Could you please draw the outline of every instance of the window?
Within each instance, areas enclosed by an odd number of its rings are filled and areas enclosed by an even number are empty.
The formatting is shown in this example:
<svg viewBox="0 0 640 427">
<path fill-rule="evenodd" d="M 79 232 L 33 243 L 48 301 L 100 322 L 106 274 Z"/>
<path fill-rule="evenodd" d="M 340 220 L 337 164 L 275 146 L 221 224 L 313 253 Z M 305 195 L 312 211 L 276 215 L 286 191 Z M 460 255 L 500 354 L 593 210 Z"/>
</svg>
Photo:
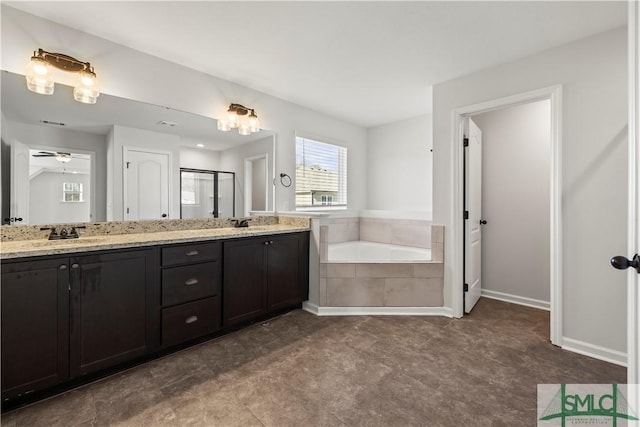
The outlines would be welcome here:
<svg viewBox="0 0 640 427">
<path fill-rule="evenodd" d="M 302 210 L 314 208 L 347 207 L 347 149 L 344 147 L 301 137 L 296 137 L 296 209 Z"/>
<path fill-rule="evenodd" d="M 64 182 L 63 185 L 63 202 L 84 202 L 83 195 L 83 187 L 82 183 Z"/>
</svg>

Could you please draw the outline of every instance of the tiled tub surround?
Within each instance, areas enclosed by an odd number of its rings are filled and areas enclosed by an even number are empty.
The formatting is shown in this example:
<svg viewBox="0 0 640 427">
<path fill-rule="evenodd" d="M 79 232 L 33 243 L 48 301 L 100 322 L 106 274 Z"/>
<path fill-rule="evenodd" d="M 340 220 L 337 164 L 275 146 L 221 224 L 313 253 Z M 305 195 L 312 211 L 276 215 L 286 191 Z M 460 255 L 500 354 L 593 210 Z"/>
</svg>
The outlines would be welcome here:
<svg viewBox="0 0 640 427">
<path fill-rule="evenodd" d="M 317 310 L 318 314 L 444 314 L 443 305 L 443 278 L 444 226 L 433 226 L 430 221 L 422 220 L 350 217 L 346 218 L 323 219 L 319 229 L 319 302 Z M 395 260 L 384 260 L 376 259 L 368 262 L 361 260 L 330 259 L 329 248 L 333 245 L 356 241 L 381 243 L 419 249 L 431 249 L 431 259 L 417 261 L 413 259 Z"/>
<path fill-rule="evenodd" d="M 55 240 L 47 240 L 48 232 L 39 229 L 50 225 L 0 226 L 2 242 L 0 248 L 0 258 L 5 259 L 32 256 L 71 253 L 79 250 L 86 251 L 148 246 L 166 243 L 180 243 L 203 240 L 211 240 L 223 238 L 256 236 L 309 230 L 309 219 L 301 217 L 253 216 L 249 228 L 234 228 L 230 219 L 177 220 L 151 221 L 132 221 L 93 223 L 85 223 L 86 229 L 78 230 L 81 236 L 77 239 Z M 70 229 L 69 225 L 55 224 L 54 226 L 59 230 L 64 227 Z"/>
</svg>

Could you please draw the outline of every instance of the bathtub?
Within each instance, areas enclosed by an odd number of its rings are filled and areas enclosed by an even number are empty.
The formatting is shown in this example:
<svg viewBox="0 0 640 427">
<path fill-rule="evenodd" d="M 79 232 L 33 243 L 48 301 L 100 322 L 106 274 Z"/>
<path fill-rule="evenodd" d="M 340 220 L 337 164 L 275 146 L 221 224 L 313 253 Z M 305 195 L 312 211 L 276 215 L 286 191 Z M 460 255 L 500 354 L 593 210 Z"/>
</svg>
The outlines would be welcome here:
<svg viewBox="0 0 640 427">
<path fill-rule="evenodd" d="M 431 250 L 427 249 L 363 241 L 350 241 L 348 242 L 328 244 L 327 262 L 332 263 L 414 263 L 427 262 L 431 261 Z"/>
</svg>

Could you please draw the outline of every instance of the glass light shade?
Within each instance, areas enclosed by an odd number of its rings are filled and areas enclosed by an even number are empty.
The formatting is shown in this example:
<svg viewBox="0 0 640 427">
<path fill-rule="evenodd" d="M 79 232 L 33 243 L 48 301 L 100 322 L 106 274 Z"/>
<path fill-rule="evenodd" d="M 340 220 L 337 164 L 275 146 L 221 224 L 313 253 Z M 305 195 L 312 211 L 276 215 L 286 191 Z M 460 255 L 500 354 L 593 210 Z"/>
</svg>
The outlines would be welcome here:
<svg viewBox="0 0 640 427">
<path fill-rule="evenodd" d="M 95 74 L 88 71 L 80 71 L 78 74 L 78 83 L 74 89 L 74 99 L 80 102 L 90 104 L 95 104 L 99 95 L 100 95 L 97 78 L 96 78 Z"/>
<path fill-rule="evenodd" d="M 39 58 L 33 57 L 27 67 L 26 74 L 27 85 L 29 90 L 33 92 L 45 95 L 52 95 L 54 92 L 54 83 L 52 67 L 45 61 Z"/>
<path fill-rule="evenodd" d="M 251 132 L 259 132 L 260 130 L 260 123 L 258 118 L 254 111 L 252 110 L 248 118 L 249 128 Z"/>
<path fill-rule="evenodd" d="M 56 154 L 56 160 L 63 164 L 67 163 L 71 161 L 71 157 L 70 156 L 58 154 L 57 156 Z"/>
<path fill-rule="evenodd" d="M 228 123 L 230 128 L 237 128 L 238 126 L 238 116 L 235 110 L 233 110 L 230 108 L 227 112 L 227 121 Z"/>
<path fill-rule="evenodd" d="M 228 122 L 223 120 L 218 120 L 217 123 L 217 129 L 221 131 L 230 131 L 231 129 Z"/>
<path fill-rule="evenodd" d="M 248 125 L 246 124 L 240 124 L 238 128 L 238 133 L 241 135 L 250 135 L 251 133 L 251 131 Z"/>
</svg>

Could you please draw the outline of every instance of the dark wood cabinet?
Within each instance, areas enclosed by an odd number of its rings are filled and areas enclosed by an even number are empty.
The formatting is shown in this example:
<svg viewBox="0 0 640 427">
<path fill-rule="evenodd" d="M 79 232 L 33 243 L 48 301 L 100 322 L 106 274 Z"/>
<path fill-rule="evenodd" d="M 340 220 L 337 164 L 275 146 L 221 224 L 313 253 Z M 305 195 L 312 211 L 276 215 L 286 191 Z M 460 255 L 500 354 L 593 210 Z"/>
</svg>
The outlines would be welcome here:
<svg viewBox="0 0 640 427">
<path fill-rule="evenodd" d="M 69 283 L 68 260 L 64 258 L 3 264 L 1 279 L 1 316 L 2 372 L 1 376 L 3 400 L 17 397 L 64 382 L 69 378 L 68 313 L 68 292 Z"/>
<path fill-rule="evenodd" d="M 153 315 L 152 311 L 155 288 L 153 277 L 153 251 L 141 250 L 73 257 L 70 260 L 71 282 L 71 319 L 70 364 L 72 377 L 87 374 L 137 358 L 147 353 L 153 344 Z"/>
<path fill-rule="evenodd" d="M 307 298 L 308 290 L 308 233 L 277 235 L 269 240 L 266 265 L 267 273 L 267 306 L 270 311 L 298 304 Z"/>
<path fill-rule="evenodd" d="M 294 233 L 256 238 L 247 238 L 224 242 L 223 295 L 223 327 L 229 327 L 255 319 L 269 312 L 301 303 L 306 296 L 308 285 L 308 233 Z"/>
<path fill-rule="evenodd" d="M 154 347 L 158 320 L 154 308 L 156 299 L 153 250 L 135 251 L 126 250 L 113 253 L 98 253 L 94 255 L 3 263 L 1 288 L 2 296 L 2 401 L 47 388 L 80 376 L 120 364 L 144 355 Z"/>
<path fill-rule="evenodd" d="M 224 242 L 223 293 L 223 327 L 232 326 L 258 317 L 266 312 L 266 272 L 264 268 L 267 239 L 261 238 L 247 238 L 240 240 Z"/>
<path fill-rule="evenodd" d="M 222 246 L 221 242 L 209 242 L 205 243 L 166 246 L 161 248 L 161 262 L 162 266 L 161 277 L 162 304 L 161 317 L 161 346 L 166 347 L 175 345 L 213 333 L 220 328 L 220 295 Z"/>
<path fill-rule="evenodd" d="M 130 249 L 110 250 L 60 256 L 48 256 L 2 261 L 1 283 L 1 380 L 3 408 L 45 396 L 53 390 L 61 390 L 118 369 L 187 345 L 192 341 L 214 336 L 281 310 L 298 305 L 307 297 L 309 232 L 296 233 Z"/>
</svg>

